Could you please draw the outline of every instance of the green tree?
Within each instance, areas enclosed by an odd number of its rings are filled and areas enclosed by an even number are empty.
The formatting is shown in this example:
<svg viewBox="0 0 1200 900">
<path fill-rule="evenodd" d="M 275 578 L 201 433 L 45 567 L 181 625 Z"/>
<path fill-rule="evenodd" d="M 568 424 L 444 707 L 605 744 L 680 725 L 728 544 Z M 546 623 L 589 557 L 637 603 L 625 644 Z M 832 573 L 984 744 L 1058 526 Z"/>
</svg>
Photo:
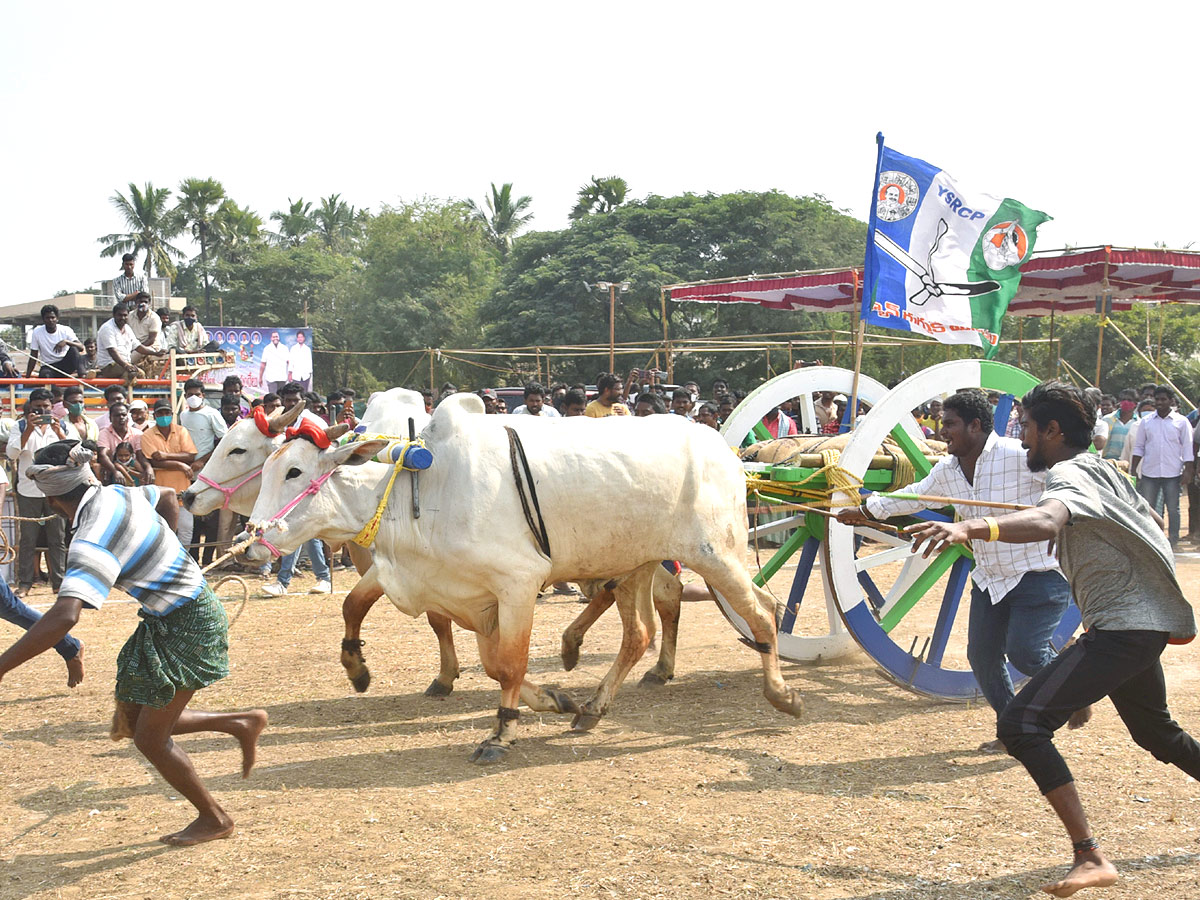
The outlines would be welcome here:
<svg viewBox="0 0 1200 900">
<path fill-rule="evenodd" d="M 594 215 L 574 220 L 566 230 L 528 233 L 516 244 L 501 273 L 497 287 L 480 311 L 485 343 L 495 347 L 608 342 L 607 295 L 590 294 L 584 284 L 599 281 L 631 281 L 632 289 L 619 300 L 616 341 L 661 342 L 660 287 L 669 283 L 860 263 L 866 225 L 835 209 L 822 197 L 795 198 L 776 192 L 651 197 L 615 208 L 609 215 Z M 833 327 L 825 314 L 766 310 L 753 305 L 668 304 L 670 334 L 678 339 L 726 334 L 780 332 Z M 677 360 L 676 378 L 721 374 L 762 379 L 762 353 L 697 354 Z M 590 356 L 562 375 L 591 381 L 599 365 Z"/>
<path fill-rule="evenodd" d="M 578 191 L 578 202 L 569 215 L 571 219 L 580 219 L 593 214 L 610 212 L 624 203 L 628 190 L 628 184 L 623 178 L 612 176 L 601 178 L 594 177 Z"/>
<path fill-rule="evenodd" d="M 97 239 L 104 246 L 100 254 L 101 258 L 110 258 L 130 252 L 143 254 L 145 275 L 149 279 L 154 269 L 159 275 L 174 279 L 177 271 L 174 260 L 184 258 L 184 253 L 169 242 L 183 232 L 183 226 L 174 210 L 168 206 L 172 191 L 166 188 L 155 188 L 151 182 L 147 182 L 141 190 L 133 183 L 128 184 L 129 196 L 117 192 L 109 199 L 120 214 L 128 231 L 106 235 Z"/>
<path fill-rule="evenodd" d="M 226 198 L 214 214 L 211 227 L 212 251 L 214 258 L 232 266 L 239 265 L 250 249 L 262 242 L 261 229 L 263 224 L 261 218 L 248 207 L 240 207 L 233 200 Z"/>
<path fill-rule="evenodd" d="M 514 200 L 512 194 L 512 183 L 506 183 L 499 189 L 491 182 L 491 194 L 485 199 L 486 211 L 475 205 L 473 201 L 467 201 L 472 214 L 480 222 L 489 238 L 503 256 L 507 257 L 518 231 L 533 219 L 533 214 L 527 212 L 533 200 L 528 194 Z"/>
<path fill-rule="evenodd" d="M 273 246 L 260 244 L 249 248 L 236 264 L 219 263 L 219 277 L 226 321 L 249 327 L 261 327 L 276 324 L 298 324 L 303 323 L 306 309 L 317 309 L 321 304 L 332 281 L 353 271 L 360 264 L 352 257 L 329 252 L 314 241 L 294 246 Z M 349 309 L 342 309 L 351 318 Z"/>
<path fill-rule="evenodd" d="M 200 265 L 203 281 L 205 320 L 211 322 L 211 282 L 208 251 L 211 240 L 211 232 L 217 212 L 226 195 L 221 183 L 211 178 L 189 178 L 181 182 L 178 216 L 185 227 L 189 228 L 193 237 L 200 245 Z"/>
<path fill-rule="evenodd" d="M 368 219 L 361 254 L 365 264 L 360 282 L 360 295 L 345 299 L 351 308 L 337 313 L 348 317 L 357 333 L 356 348 L 370 350 L 391 350 L 475 346 L 479 344 L 478 308 L 494 284 L 498 261 L 487 236 L 466 202 L 426 200 L 387 208 Z M 392 357 L 382 356 L 371 359 L 371 372 L 385 384 L 398 385 L 411 370 L 415 356 Z"/>
<path fill-rule="evenodd" d="M 313 215 L 312 204 L 301 199 L 293 201 L 289 196 L 289 208 L 286 212 L 278 210 L 271 213 L 270 220 L 279 223 L 279 231 L 268 239 L 273 243 L 297 246 L 318 229 Z"/>
<path fill-rule="evenodd" d="M 354 207 L 341 200 L 340 195 L 335 193 L 320 200 L 320 204 L 312 214 L 316 232 L 329 249 L 341 250 L 352 247 L 361 233 L 362 213 L 356 211 Z"/>
</svg>

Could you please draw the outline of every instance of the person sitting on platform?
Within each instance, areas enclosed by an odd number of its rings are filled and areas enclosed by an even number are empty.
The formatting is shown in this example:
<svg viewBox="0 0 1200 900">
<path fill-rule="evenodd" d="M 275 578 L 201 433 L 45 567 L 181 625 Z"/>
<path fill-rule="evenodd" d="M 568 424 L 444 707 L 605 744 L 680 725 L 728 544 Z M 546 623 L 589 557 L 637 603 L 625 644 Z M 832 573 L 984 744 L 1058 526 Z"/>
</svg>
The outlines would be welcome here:
<svg viewBox="0 0 1200 900">
<path fill-rule="evenodd" d="M 149 368 L 146 361 L 166 356 L 168 352 L 164 344 L 161 332 L 162 324 L 158 315 L 150 309 L 149 296 L 142 296 L 137 299 L 134 311 L 129 317 L 128 324 L 138 341 L 139 347 L 133 351 L 132 359 L 135 364 Z M 150 348 L 152 352 L 145 352 L 145 348 Z"/>
<path fill-rule="evenodd" d="M 128 324 L 128 307 L 123 303 L 117 303 L 112 310 L 112 316 L 97 331 L 97 361 L 99 365 L 99 378 L 120 378 L 132 383 L 140 371 L 133 361 L 133 354 L 140 346 L 135 335 Z M 140 348 L 145 350 L 148 355 L 152 352 L 151 348 Z"/>
<path fill-rule="evenodd" d="M 42 377 L 61 377 L 65 375 L 83 378 L 87 370 L 86 362 L 82 355 L 85 348 L 71 327 L 59 324 L 59 308 L 52 304 L 45 304 L 40 311 L 43 324 L 34 328 L 30 338 L 29 357 L 25 377 L 31 376 L 36 365 L 40 362 L 42 366 Z"/>
<path fill-rule="evenodd" d="M 166 333 L 169 346 L 181 353 L 193 354 L 202 352 L 209 342 L 209 336 L 203 325 L 198 322 L 198 313 L 195 307 L 189 305 L 184 308 L 181 314 L 181 320 L 169 327 Z"/>
</svg>

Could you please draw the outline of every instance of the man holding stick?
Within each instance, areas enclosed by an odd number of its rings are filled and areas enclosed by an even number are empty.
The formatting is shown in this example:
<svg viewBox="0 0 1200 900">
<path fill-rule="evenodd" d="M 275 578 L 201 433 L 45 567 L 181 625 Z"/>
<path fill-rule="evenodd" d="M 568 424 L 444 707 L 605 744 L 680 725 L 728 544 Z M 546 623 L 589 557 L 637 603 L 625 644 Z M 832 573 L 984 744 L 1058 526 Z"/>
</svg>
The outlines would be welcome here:
<svg viewBox="0 0 1200 900">
<path fill-rule="evenodd" d="M 0 679 L 16 667 L 57 644 L 78 621 L 83 606 L 98 609 L 116 586 L 140 602 L 138 627 L 119 653 L 112 738 L 132 737 L 137 748 L 171 785 L 197 808 L 198 817 L 184 829 L 160 838 L 166 844 L 185 846 L 232 836 L 235 824 L 199 779 L 186 753 L 171 739 L 173 735 L 209 731 L 228 733 L 241 744 L 243 778 L 249 775 L 255 761 L 258 737 L 268 721 L 265 711 L 214 713 L 186 709 L 194 692 L 228 675 L 226 615 L 197 566 L 174 535 L 177 506 L 172 489 L 155 486 L 137 487 L 99 486 L 90 470 L 94 450 L 74 441 L 61 441 L 40 450 L 26 473 L 44 493 L 52 510 L 75 526 L 65 572 L 55 605 L 0 657 Z"/>
<path fill-rule="evenodd" d="M 998 717 L 1015 695 L 1005 658 L 1027 677 L 1042 669 L 1055 655 L 1049 642 L 1071 600 L 1070 588 L 1055 559 L 1039 546 L 1016 547 L 976 541 L 971 545 L 976 564 L 973 570 L 967 656 L 984 697 Z M 923 495 L 919 500 L 871 495 L 861 507 L 843 510 L 838 519 L 845 524 L 868 524 L 872 521 L 946 505 L 928 494 L 1012 504 L 1035 505 L 1042 493 L 1045 475 L 1032 473 L 1025 464 L 1025 452 L 1018 440 L 998 437 L 993 431 L 993 408 L 983 391 L 972 389 L 957 392 L 942 403 L 941 432 L 950 457 L 936 464 L 927 477 L 897 493 Z M 999 753 L 1004 749 L 998 740 L 982 743 L 980 751 Z M 1086 710 L 1072 723 L 1077 727 L 1087 720 Z M 984 508 L 989 512 L 999 512 L 1001 508 Z"/>
<path fill-rule="evenodd" d="M 1057 381 L 1036 386 L 1022 400 L 1023 439 L 1030 471 L 1048 471 L 1045 490 L 1035 509 L 953 523 L 923 523 L 909 527 L 916 552 L 925 544 L 925 555 L 950 545 L 968 542 L 1030 544 L 1054 541 L 1082 614 L 1085 634 L 1038 673 L 1023 688 L 1000 716 L 998 735 L 1008 752 L 1024 765 L 1064 825 L 1074 846 L 1074 864 L 1064 879 L 1044 886 L 1046 892 L 1063 898 L 1085 888 L 1110 886 L 1117 881 L 1117 870 L 1098 849 L 1069 769 L 1051 739 L 1074 712 L 1108 696 L 1135 741 L 1157 758 L 1200 780 L 1200 745 L 1170 717 L 1160 656 L 1167 644 L 1191 641 L 1197 633 L 1193 613 L 1176 580 L 1173 556 L 1160 519 L 1114 464 L 1088 452 L 1096 413 L 1077 388 Z"/>
</svg>

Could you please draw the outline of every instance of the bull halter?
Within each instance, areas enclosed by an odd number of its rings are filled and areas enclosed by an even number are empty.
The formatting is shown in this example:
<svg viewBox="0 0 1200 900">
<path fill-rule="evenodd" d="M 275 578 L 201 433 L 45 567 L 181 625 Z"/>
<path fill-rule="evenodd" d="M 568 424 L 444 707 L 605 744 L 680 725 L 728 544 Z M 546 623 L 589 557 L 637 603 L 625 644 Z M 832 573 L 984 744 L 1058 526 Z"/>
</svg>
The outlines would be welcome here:
<svg viewBox="0 0 1200 900">
<path fill-rule="evenodd" d="M 223 510 L 229 508 L 233 494 L 244 485 L 261 475 L 263 468 L 261 465 L 231 487 L 225 487 L 202 474 L 197 474 L 197 479 L 209 487 L 220 491 L 224 496 L 224 501 L 221 508 Z"/>
<path fill-rule="evenodd" d="M 260 476 L 264 467 L 260 466 L 230 488 L 225 487 L 202 474 L 197 474 L 197 479 L 206 485 L 219 491 L 224 495 L 222 510 L 229 508 L 232 496 L 240 488 L 255 478 Z M 265 436 L 271 439 L 276 437 L 270 429 L 269 421 L 261 406 L 255 409 L 253 420 L 259 431 Z"/>
<path fill-rule="evenodd" d="M 405 456 L 402 452 L 394 465 L 384 493 L 372 517 L 351 540 L 358 545 L 368 549 L 372 545 L 376 537 L 398 475 L 403 469 L 416 470 L 404 464 Z M 259 542 L 263 544 L 276 559 L 283 555 L 277 548 L 263 537 L 263 532 L 267 526 L 278 523 L 293 510 L 306 497 L 317 493 L 323 484 L 337 471 L 337 466 L 323 475 L 311 479 L 309 485 L 296 497 L 288 503 L 271 519 L 254 529 Z M 420 441 L 405 441 L 406 444 L 424 446 Z M 293 429 L 288 428 L 288 439 L 294 438 Z M 297 434 L 306 432 L 302 426 L 294 430 Z M 321 436 L 328 446 L 329 440 L 322 431 Z M 304 424 L 311 425 L 307 420 Z"/>
</svg>

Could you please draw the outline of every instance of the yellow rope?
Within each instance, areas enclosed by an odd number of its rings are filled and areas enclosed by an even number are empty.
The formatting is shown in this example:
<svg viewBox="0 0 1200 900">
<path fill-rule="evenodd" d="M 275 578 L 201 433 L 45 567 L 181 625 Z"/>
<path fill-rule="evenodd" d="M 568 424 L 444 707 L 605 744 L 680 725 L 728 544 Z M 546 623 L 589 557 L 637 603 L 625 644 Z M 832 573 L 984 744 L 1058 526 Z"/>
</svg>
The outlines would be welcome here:
<svg viewBox="0 0 1200 900">
<path fill-rule="evenodd" d="M 403 464 L 403 455 L 400 460 L 395 463 L 384 494 L 372 518 L 352 540 L 360 546 L 367 548 L 371 546 L 377 535 L 383 515 L 390 498 L 398 474 L 405 468 Z"/>
</svg>

